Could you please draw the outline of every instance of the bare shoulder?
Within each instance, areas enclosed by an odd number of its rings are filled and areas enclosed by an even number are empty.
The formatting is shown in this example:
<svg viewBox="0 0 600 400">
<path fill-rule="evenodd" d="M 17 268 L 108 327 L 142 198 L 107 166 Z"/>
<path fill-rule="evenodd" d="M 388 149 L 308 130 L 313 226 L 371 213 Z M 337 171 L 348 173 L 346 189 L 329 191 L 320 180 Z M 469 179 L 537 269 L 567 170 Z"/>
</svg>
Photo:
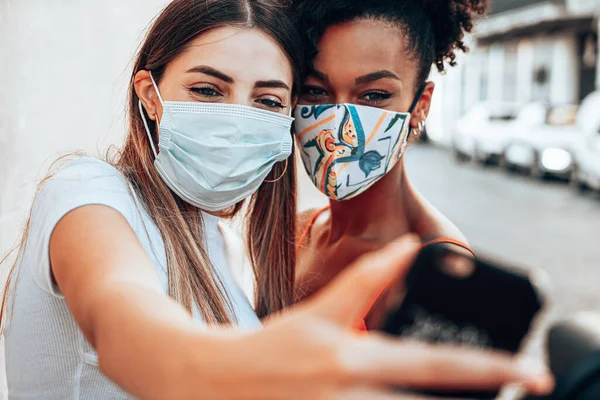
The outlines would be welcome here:
<svg viewBox="0 0 600 400">
<path fill-rule="evenodd" d="M 313 217 L 319 210 L 320 209 L 315 208 L 311 208 L 306 210 L 302 211 L 297 214 L 298 220 L 298 229 L 302 231 L 310 221 Z"/>
<path fill-rule="evenodd" d="M 297 218 L 296 238 L 301 242 L 309 238 L 312 229 L 315 222 L 315 218 L 322 214 L 327 208 L 312 208 L 298 213 Z M 300 245 L 303 243 L 297 243 Z"/>
<path fill-rule="evenodd" d="M 456 240 L 467 245 L 469 244 L 466 237 L 454 222 L 453 222 L 441 212 L 431 203 L 427 203 L 428 211 L 427 213 L 432 222 L 434 228 L 431 232 L 433 236 L 442 237 Z"/>
<path fill-rule="evenodd" d="M 417 204 L 415 208 L 419 210 L 414 214 L 418 217 L 413 221 L 416 233 L 420 235 L 423 239 L 430 240 L 441 238 L 446 238 L 456 240 L 469 246 L 468 240 L 455 223 L 453 222 L 428 200 L 415 189 Z"/>
</svg>

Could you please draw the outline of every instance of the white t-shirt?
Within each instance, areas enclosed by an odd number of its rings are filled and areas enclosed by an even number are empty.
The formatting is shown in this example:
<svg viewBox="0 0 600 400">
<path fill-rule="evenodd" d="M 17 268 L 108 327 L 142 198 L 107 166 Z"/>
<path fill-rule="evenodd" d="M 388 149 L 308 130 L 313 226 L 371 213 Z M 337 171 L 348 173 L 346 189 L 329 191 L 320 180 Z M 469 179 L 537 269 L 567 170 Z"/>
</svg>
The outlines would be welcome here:
<svg viewBox="0 0 600 400">
<path fill-rule="evenodd" d="M 97 354 L 88 342 L 74 320 L 60 291 L 52 282 L 48 250 L 51 235 L 56 224 L 69 212 L 79 207 L 92 204 L 108 206 L 122 214 L 128 222 L 153 263 L 166 295 L 167 291 L 167 268 L 164 244 L 158 229 L 135 196 L 126 179 L 112 166 L 96 159 L 82 158 L 71 162 L 45 183 L 34 202 L 27 246 L 11 289 L 5 335 L 7 380 L 10 399 L 61 399 L 123 399 L 128 397 L 99 371 Z M 208 254 L 231 300 L 240 329 L 259 329 L 261 324 L 249 302 L 235 281 L 229 268 L 227 247 L 218 224 L 218 218 L 203 213 Z M 194 318 L 200 324 L 204 323 L 196 311 Z"/>
</svg>

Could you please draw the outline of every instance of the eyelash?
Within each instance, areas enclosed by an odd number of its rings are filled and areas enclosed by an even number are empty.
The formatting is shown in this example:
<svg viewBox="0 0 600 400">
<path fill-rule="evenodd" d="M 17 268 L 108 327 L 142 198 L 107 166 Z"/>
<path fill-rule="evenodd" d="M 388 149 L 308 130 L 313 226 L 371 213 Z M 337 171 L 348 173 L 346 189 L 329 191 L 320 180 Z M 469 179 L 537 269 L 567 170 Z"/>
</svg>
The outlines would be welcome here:
<svg viewBox="0 0 600 400">
<path fill-rule="evenodd" d="M 194 87 L 189 90 L 200 96 L 211 98 L 222 96 L 223 95 L 214 88 L 215 87 L 209 86 L 205 86 L 201 87 Z M 272 99 L 260 99 L 255 101 L 268 108 L 277 109 L 284 109 L 285 107 L 283 104 L 276 100 Z"/>
<path fill-rule="evenodd" d="M 265 106 L 269 108 L 278 109 L 284 109 L 285 107 L 283 104 L 273 99 L 260 99 L 256 101 L 256 102 Z"/>
<path fill-rule="evenodd" d="M 327 97 L 327 93 L 325 89 L 319 87 L 313 86 L 308 86 L 304 87 L 302 92 L 303 96 L 308 97 L 310 97 L 314 99 Z M 319 94 L 309 93 L 312 91 L 316 91 L 320 92 Z"/>
<path fill-rule="evenodd" d="M 389 93 L 384 91 L 371 91 L 367 92 L 360 97 L 366 104 L 375 106 L 386 100 L 390 99 L 393 95 Z M 306 86 L 303 90 L 303 96 L 311 101 L 317 101 L 321 99 L 326 98 L 328 94 L 325 89 L 315 86 Z M 369 99 L 368 97 L 376 95 L 379 98 L 373 99 Z M 310 93 L 312 92 L 318 92 L 316 93 Z"/>
<path fill-rule="evenodd" d="M 376 105 L 392 97 L 392 94 L 382 91 L 371 91 L 362 95 L 361 98 L 363 98 L 365 102 L 366 103 L 372 105 Z M 368 99 L 365 97 L 376 95 L 380 98 L 376 99 Z"/>
<path fill-rule="evenodd" d="M 196 94 L 204 97 L 208 97 L 212 98 L 220 96 L 222 96 L 222 94 L 217 91 L 214 87 L 210 86 L 204 86 L 200 87 L 194 87 L 189 90 Z M 213 92 L 213 94 L 207 94 L 208 91 Z"/>
</svg>

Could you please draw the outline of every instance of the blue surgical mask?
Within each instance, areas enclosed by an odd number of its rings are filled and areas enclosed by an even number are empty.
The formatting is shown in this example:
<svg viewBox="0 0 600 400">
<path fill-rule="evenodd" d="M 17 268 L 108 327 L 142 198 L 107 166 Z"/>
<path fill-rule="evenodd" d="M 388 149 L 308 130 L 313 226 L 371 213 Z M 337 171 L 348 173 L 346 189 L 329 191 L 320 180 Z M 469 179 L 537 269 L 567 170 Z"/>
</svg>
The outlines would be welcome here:
<svg viewBox="0 0 600 400">
<path fill-rule="evenodd" d="M 153 84 L 163 107 L 162 119 L 159 123 L 159 152 L 156 151 L 140 101 L 140 111 L 155 157 L 155 168 L 168 187 L 186 202 L 206 211 L 221 211 L 249 197 L 257 191 L 276 163 L 285 160 L 291 155 L 292 147 L 291 126 L 293 118 L 280 114 L 242 105 L 163 101 L 157 86 L 152 77 Z"/>
</svg>

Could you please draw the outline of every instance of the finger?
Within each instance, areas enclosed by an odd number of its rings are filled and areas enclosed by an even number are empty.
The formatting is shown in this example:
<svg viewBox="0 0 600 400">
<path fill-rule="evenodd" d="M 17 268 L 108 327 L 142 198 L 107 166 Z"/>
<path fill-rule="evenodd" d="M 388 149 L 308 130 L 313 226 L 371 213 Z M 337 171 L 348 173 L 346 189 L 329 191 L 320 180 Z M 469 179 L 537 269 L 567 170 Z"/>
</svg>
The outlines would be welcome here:
<svg viewBox="0 0 600 400">
<path fill-rule="evenodd" d="M 357 379 L 373 379 L 379 383 L 414 388 L 422 388 L 444 390 L 457 390 L 461 389 L 478 390 L 496 390 L 508 383 L 519 383 L 529 392 L 535 394 L 547 394 L 553 389 L 554 381 L 547 369 L 540 364 L 524 363 L 505 353 L 447 346 L 425 344 L 409 341 L 401 341 L 380 337 L 372 333 L 368 338 L 355 339 L 355 345 L 351 345 L 343 354 L 348 368 L 356 373 Z"/>
<path fill-rule="evenodd" d="M 309 304 L 312 313 L 326 318 L 343 326 L 352 326 L 356 320 L 365 316 L 380 294 L 393 282 L 404 277 L 413 261 L 420 245 L 418 239 L 413 235 L 407 235 L 402 238 L 391 243 L 383 249 L 364 256 L 349 266 L 326 288 L 315 296 Z"/>
<path fill-rule="evenodd" d="M 365 387 L 361 388 L 353 388 L 337 398 L 341 400 L 362 400 L 366 399 L 373 400 L 435 400 L 435 398 L 402 392 L 398 390 L 394 390 L 387 388 L 376 388 Z M 453 399 L 445 398 L 447 400 L 451 400 Z"/>
</svg>

